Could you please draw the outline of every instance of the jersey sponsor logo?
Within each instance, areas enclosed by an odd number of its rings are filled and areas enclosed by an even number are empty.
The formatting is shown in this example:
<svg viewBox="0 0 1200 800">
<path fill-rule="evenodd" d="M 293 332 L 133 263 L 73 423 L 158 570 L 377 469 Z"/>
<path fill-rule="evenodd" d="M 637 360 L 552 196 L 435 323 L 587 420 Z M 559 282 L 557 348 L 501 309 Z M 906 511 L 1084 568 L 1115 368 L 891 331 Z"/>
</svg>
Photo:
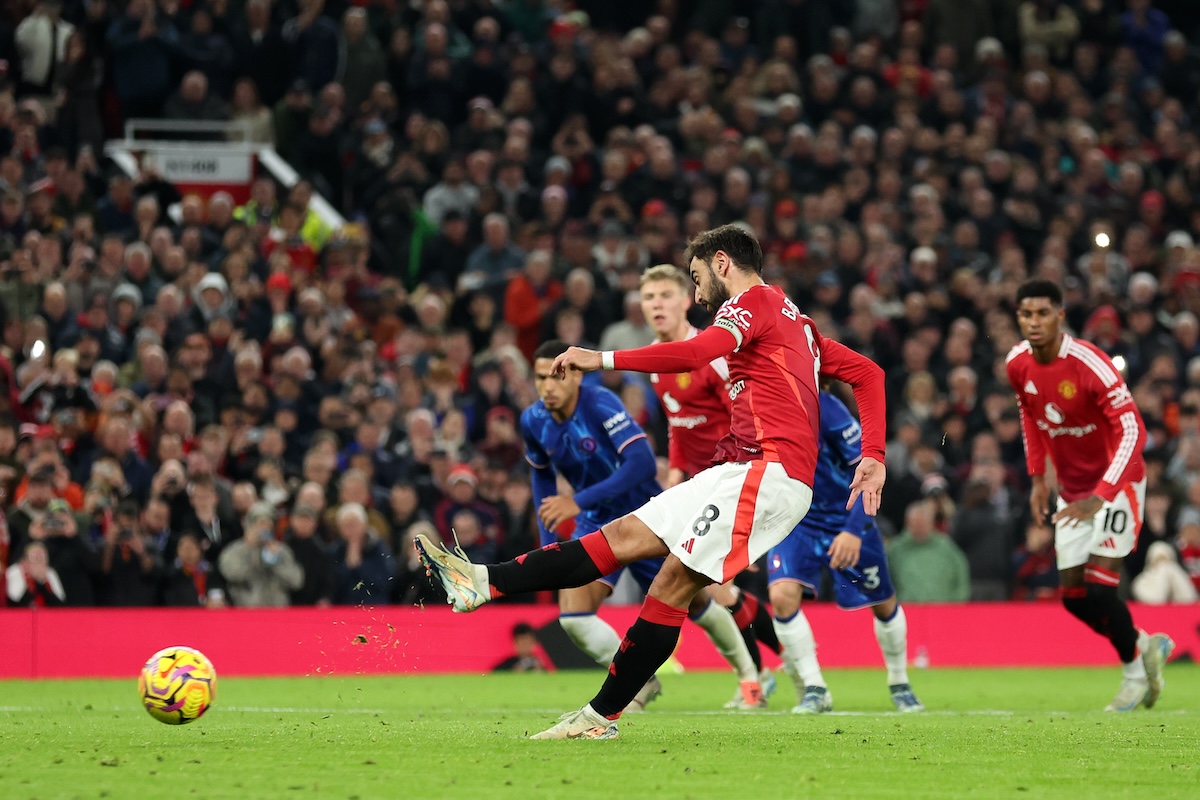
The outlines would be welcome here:
<svg viewBox="0 0 1200 800">
<path fill-rule="evenodd" d="M 603 422 L 603 426 L 606 431 L 610 431 L 622 423 L 628 420 L 627 411 L 620 411 Z"/>
<path fill-rule="evenodd" d="M 676 381 L 679 389 L 685 389 L 689 387 L 692 381 L 690 373 L 684 373 L 677 375 Z"/>
<path fill-rule="evenodd" d="M 580 440 L 580 445 L 583 450 L 588 453 L 592 453 L 596 451 L 597 447 L 597 443 L 595 439 L 591 437 L 586 437 Z"/>
<path fill-rule="evenodd" d="M 752 314 L 749 310 L 736 306 L 730 305 L 726 305 L 718 312 L 717 317 L 718 322 L 722 320 L 727 320 L 731 321 L 739 328 L 743 331 L 748 331 L 751 325 L 752 318 Z"/>
<path fill-rule="evenodd" d="M 861 439 L 861 427 L 856 423 L 842 430 L 841 435 L 844 441 L 845 442 L 851 444 Z"/>
<path fill-rule="evenodd" d="M 663 404 L 670 413 L 675 414 L 680 412 L 682 407 L 680 403 L 675 398 L 674 399 L 668 391 L 663 394 Z"/>
<path fill-rule="evenodd" d="M 1133 401 L 1132 393 L 1126 385 L 1122 384 L 1109 391 L 1107 395 L 1111 403 L 1112 408 L 1117 409 Z"/>
<path fill-rule="evenodd" d="M 731 401 L 735 400 L 745 388 L 745 380 L 738 380 L 729 387 L 729 396 Z"/>
<path fill-rule="evenodd" d="M 1037 396 L 1038 394 L 1037 388 L 1032 380 L 1028 380 L 1024 388 L 1025 393 L 1032 396 Z"/>
<path fill-rule="evenodd" d="M 1068 400 L 1072 399 L 1077 393 L 1077 387 L 1071 380 L 1063 380 L 1058 387 L 1058 391 L 1061 397 Z"/>
<path fill-rule="evenodd" d="M 1062 436 L 1068 436 L 1076 438 L 1081 438 L 1090 434 L 1097 430 L 1097 425 L 1090 423 L 1086 426 L 1064 427 L 1053 427 L 1042 420 L 1038 420 L 1036 425 L 1042 430 L 1052 439 Z"/>
<path fill-rule="evenodd" d="M 670 427 L 676 428 L 693 429 L 705 425 L 708 421 L 705 415 L 690 417 L 669 417 L 668 420 Z"/>
<path fill-rule="evenodd" d="M 1060 425 L 1065 421 L 1065 416 L 1061 409 L 1053 403 L 1047 403 L 1044 409 L 1044 412 L 1047 420 L 1054 425 Z"/>
</svg>

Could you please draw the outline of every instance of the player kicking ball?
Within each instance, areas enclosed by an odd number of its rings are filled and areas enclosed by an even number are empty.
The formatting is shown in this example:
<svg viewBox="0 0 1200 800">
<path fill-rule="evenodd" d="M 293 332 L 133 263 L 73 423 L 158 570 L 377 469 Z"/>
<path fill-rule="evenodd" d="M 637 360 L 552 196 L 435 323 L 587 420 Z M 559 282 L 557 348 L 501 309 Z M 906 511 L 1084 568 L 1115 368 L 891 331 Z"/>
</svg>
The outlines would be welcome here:
<svg viewBox="0 0 1200 800">
<path fill-rule="evenodd" d="M 1025 341 L 1012 349 L 1006 359 L 1007 374 L 1019 404 L 1028 470 L 1033 483 L 1030 499 L 1034 519 L 1043 520 L 1050 514 L 1049 501 L 1052 491 L 1045 474 L 1047 456 L 1053 464 L 1059 488 L 1056 512 L 1050 518 L 1054 525 L 1056 556 L 1064 605 L 1069 612 L 1112 643 L 1123 664 L 1123 681 L 1107 711 L 1126 711 L 1155 705 L 1164 686 L 1163 667 L 1175 644 L 1166 634 L 1149 635 L 1135 626 L 1126 603 L 1118 596 L 1122 559 L 1134 550 L 1144 518 L 1146 471 L 1142 455 L 1146 439 L 1145 426 L 1128 387 L 1106 354 L 1090 343 L 1073 338 L 1060 330 L 1065 318 L 1062 291 L 1051 281 L 1036 279 L 1025 283 L 1017 290 L 1017 321 Z"/>
<path fill-rule="evenodd" d="M 800 700 L 792 711 L 803 715 L 832 711 L 832 699 L 820 669 L 813 632 L 800 606 L 804 587 L 818 588 L 822 566 L 831 564 L 836 541 L 838 558 L 851 562 L 844 569 L 835 571 L 838 604 L 847 610 L 871 606 L 876 618 L 875 631 L 888 671 L 889 692 L 897 709 L 906 713 L 925 709 L 914 695 L 907 677 L 907 624 L 891 583 L 881 534 L 858 500 L 848 513 L 845 507 L 855 466 L 861 457 L 861 427 L 841 401 L 828 392 L 820 392 L 821 428 L 812 507 L 798 528 L 767 555 L 773 622 L 762 608 L 763 619 L 752 621 L 753 632 L 783 658 Z M 728 366 L 722 358 L 689 372 L 671 375 L 651 374 L 651 382 L 668 417 L 670 486 L 709 466 L 718 442 L 729 429 Z M 640 284 L 643 313 L 660 342 L 685 341 L 700 334 L 685 317 L 689 305 L 687 276 L 672 265 L 658 265 L 644 272 Z M 727 604 L 735 606 L 757 602 L 752 596 L 734 594 Z M 713 585 L 709 592 L 739 590 Z"/>
<path fill-rule="evenodd" d="M 580 371 L 553 373 L 554 360 L 569 349 L 564 342 L 553 340 L 543 343 L 534 353 L 535 384 L 540 399 L 522 412 L 520 423 L 526 459 L 532 468 L 532 487 L 543 548 L 558 543 L 557 530 L 567 519 L 576 519 L 575 539 L 590 534 L 608 522 L 638 508 L 662 490 L 656 479 L 657 463 L 642 428 L 629 416 L 618 396 L 604 387 L 583 384 Z M 595 613 L 615 588 L 625 566 L 584 586 L 565 588 L 559 592 L 560 624 L 575 644 L 604 667 L 610 665 L 622 641 L 615 630 Z M 758 708 L 763 701 L 758 672 L 730 611 L 697 595 L 689 609 L 689 617 L 703 629 L 739 676 L 739 694 L 748 708 Z M 661 557 L 629 563 L 628 569 L 645 592 L 662 566 Z M 652 675 L 625 710 L 638 712 L 662 693 L 661 683 Z M 573 497 L 558 494 L 557 475 L 564 477 L 574 490 Z"/>
<path fill-rule="evenodd" d="M 836 603 L 846 611 L 870 606 L 875 617 L 875 634 L 886 665 L 888 687 L 893 704 L 900 712 L 917 712 L 925 710 L 910 686 L 907 671 L 907 622 L 891 582 L 883 539 L 874 521 L 865 511 L 861 497 L 846 508 L 855 467 L 861 458 L 862 429 L 843 403 L 829 392 L 820 392 L 820 428 L 819 453 L 814 482 L 814 500 L 807 516 L 784 541 L 770 550 L 767 560 L 770 601 L 775 615 L 774 629 L 783 648 L 781 654 L 801 701 L 791 711 L 800 714 L 818 714 L 833 711 L 833 702 L 817 661 L 815 637 L 801 607 L 804 588 L 818 589 L 823 565 L 829 567 L 835 582 Z"/>
<path fill-rule="evenodd" d="M 614 369 L 664 373 L 686 372 L 724 356 L 729 366 L 733 407 L 730 433 L 722 440 L 714 466 L 650 499 L 644 506 L 579 539 L 550 545 L 503 564 L 476 565 L 420 536 L 416 542 L 428 571 L 444 585 L 456 611 L 471 611 L 502 595 L 586 585 L 626 564 L 645 558 L 665 557 L 636 622 L 625 635 L 599 693 L 589 702 L 534 739 L 612 739 L 618 736 L 617 722 L 624 708 L 673 652 L 691 599 L 706 586 L 728 580 L 782 541 L 803 518 L 811 505 L 819 435 L 818 383 L 822 374 L 850 383 L 863 417 L 863 454 L 851 486 L 851 503 L 861 495 L 867 515 L 876 514 L 885 480 L 884 380 L 882 370 L 870 360 L 823 336 L 780 289 L 762 282 L 762 251 L 755 237 L 730 224 L 698 235 L 689 245 L 688 262 L 698 301 L 715 314 L 714 325 L 693 339 L 616 352 L 597 352 L 573 347 L 554 361 L 552 373 Z"/>
<path fill-rule="evenodd" d="M 651 373 L 650 382 L 664 411 L 668 430 L 668 486 L 673 486 L 711 466 L 720 440 L 728 433 L 730 425 L 729 368 L 724 358 L 718 358 L 688 372 L 673 374 Z M 641 305 L 644 317 L 651 326 L 658 342 L 679 342 L 694 338 L 700 332 L 687 320 L 693 283 L 684 272 L 672 265 L 663 264 L 647 268 L 640 280 Z M 778 653 L 780 648 L 764 601 L 761 605 L 753 595 L 744 592 L 731 582 L 707 587 L 706 595 L 732 612 L 759 677 L 764 701 L 773 692 L 776 682 L 771 670 L 763 668 L 758 645 L 759 640 Z M 740 689 L 724 707 L 745 710 L 749 708 Z"/>
</svg>

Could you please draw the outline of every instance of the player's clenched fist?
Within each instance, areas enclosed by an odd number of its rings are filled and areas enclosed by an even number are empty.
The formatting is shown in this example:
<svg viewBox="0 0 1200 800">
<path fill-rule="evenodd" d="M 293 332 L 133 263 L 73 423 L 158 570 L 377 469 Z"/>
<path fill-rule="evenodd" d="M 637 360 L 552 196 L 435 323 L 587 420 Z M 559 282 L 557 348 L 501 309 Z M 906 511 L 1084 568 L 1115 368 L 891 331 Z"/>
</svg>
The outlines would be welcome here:
<svg viewBox="0 0 1200 800">
<path fill-rule="evenodd" d="M 551 374 L 559 378 L 563 377 L 568 369 L 584 372 L 589 372 L 601 369 L 602 365 L 601 353 L 580 347 L 570 347 L 567 351 L 556 357 L 552 365 Z"/>
</svg>

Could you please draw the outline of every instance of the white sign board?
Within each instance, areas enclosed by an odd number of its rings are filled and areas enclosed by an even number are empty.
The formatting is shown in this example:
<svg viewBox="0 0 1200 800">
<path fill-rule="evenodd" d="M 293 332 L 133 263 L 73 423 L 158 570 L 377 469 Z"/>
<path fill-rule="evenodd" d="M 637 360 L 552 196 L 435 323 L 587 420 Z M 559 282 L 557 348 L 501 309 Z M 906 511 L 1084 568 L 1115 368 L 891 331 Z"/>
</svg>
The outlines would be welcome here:
<svg viewBox="0 0 1200 800">
<path fill-rule="evenodd" d="M 175 151 L 146 152 L 144 159 L 156 165 L 163 178 L 172 183 L 185 184 L 249 184 L 253 175 L 253 156 L 249 153 L 214 153 Z"/>
</svg>

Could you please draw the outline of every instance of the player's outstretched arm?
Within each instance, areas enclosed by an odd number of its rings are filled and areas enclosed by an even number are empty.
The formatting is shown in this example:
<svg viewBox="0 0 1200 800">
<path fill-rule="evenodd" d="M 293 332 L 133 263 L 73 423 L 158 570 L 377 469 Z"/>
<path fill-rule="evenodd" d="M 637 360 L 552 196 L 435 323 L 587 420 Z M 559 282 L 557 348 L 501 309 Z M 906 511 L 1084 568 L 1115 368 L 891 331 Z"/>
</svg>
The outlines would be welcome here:
<svg viewBox="0 0 1200 800">
<path fill-rule="evenodd" d="M 820 345 L 821 373 L 841 380 L 851 385 L 859 411 L 863 431 L 862 440 L 862 451 L 864 463 L 869 459 L 877 463 L 882 473 L 882 464 L 886 451 L 886 398 L 884 372 L 877 364 L 851 349 L 831 339 L 823 338 Z M 863 463 L 860 463 L 856 478 L 862 473 Z M 851 501 L 858 496 L 852 493 Z M 867 505 L 868 513 L 874 514 Z"/>
<path fill-rule="evenodd" d="M 602 360 L 600 352 L 573 346 L 555 358 L 551 368 L 551 376 L 562 377 L 569 370 L 588 372 L 596 371 L 602 368 Z"/>
<path fill-rule="evenodd" d="M 735 336 L 723 327 L 712 326 L 691 339 L 677 342 L 659 343 L 636 349 L 606 352 L 602 354 L 604 368 L 649 373 L 671 374 L 688 372 L 701 367 L 718 358 L 729 356 L 739 345 Z"/>
</svg>

